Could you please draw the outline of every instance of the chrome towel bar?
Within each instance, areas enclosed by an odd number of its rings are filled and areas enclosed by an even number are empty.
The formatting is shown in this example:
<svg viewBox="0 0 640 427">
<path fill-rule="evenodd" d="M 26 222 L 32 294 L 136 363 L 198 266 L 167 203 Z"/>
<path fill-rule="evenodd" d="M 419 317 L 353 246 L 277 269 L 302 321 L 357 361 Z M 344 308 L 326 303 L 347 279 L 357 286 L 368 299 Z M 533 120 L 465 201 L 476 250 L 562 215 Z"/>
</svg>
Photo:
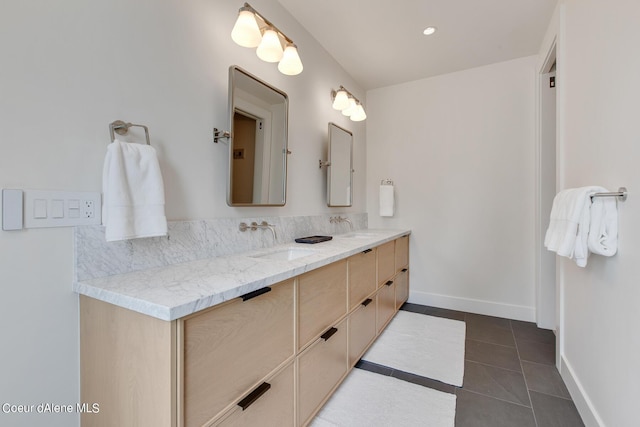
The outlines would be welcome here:
<svg viewBox="0 0 640 427">
<path fill-rule="evenodd" d="M 617 192 L 595 193 L 589 196 L 593 200 L 594 197 L 617 197 L 621 201 L 626 201 L 627 197 L 627 191 L 626 187 L 620 187 Z"/>
</svg>

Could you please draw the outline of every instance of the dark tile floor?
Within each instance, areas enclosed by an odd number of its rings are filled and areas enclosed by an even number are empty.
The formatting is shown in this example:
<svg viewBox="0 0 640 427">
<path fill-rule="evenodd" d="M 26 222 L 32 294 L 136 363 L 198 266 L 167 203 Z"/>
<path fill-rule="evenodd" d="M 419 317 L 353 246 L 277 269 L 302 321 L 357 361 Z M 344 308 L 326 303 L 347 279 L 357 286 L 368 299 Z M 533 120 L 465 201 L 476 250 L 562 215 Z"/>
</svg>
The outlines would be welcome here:
<svg viewBox="0 0 640 427">
<path fill-rule="evenodd" d="M 558 426 L 571 427 L 584 425 L 555 366 L 555 335 L 550 331 L 537 328 L 534 323 L 524 322 L 406 303 L 402 308 L 404 310 L 466 322 L 465 368 L 463 387 L 459 388 L 433 380 L 361 360 L 356 367 L 391 376 L 445 392 L 457 394 L 455 427 L 553 427 Z"/>
</svg>

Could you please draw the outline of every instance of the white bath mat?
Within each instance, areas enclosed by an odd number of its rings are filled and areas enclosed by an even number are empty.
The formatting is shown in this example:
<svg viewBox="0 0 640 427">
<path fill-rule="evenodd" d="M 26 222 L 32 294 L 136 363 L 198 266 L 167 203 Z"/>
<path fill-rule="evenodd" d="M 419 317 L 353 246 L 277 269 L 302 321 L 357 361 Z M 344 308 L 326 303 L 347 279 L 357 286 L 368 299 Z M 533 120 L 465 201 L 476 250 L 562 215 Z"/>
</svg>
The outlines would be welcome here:
<svg viewBox="0 0 640 427">
<path fill-rule="evenodd" d="M 466 327 L 464 322 L 420 314 L 400 310 L 362 359 L 370 362 L 433 379 L 456 386 L 463 386 L 465 341 Z"/>
<path fill-rule="evenodd" d="M 455 419 L 456 395 L 445 393 L 394 378 L 354 368 L 311 423 L 311 427 L 393 427 L 397 426 L 408 427 L 418 426 L 441 427 L 453 427 Z"/>
</svg>

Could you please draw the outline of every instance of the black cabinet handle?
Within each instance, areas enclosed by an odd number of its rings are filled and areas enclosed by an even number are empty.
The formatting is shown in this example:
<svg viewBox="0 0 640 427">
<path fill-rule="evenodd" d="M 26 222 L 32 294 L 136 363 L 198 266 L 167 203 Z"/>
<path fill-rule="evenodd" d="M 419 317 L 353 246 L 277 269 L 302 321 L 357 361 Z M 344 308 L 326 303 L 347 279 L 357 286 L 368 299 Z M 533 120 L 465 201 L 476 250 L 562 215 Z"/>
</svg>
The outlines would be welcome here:
<svg viewBox="0 0 640 427">
<path fill-rule="evenodd" d="M 368 253 L 372 251 L 372 249 L 367 249 L 362 252 L 364 254 Z"/>
<path fill-rule="evenodd" d="M 361 304 L 366 307 L 367 306 L 372 302 L 372 299 L 368 298 L 361 303 Z"/>
<path fill-rule="evenodd" d="M 385 284 L 385 285 L 390 286 L 394 283 L 394 282 L 390 280 L 391 281 L 387 281 Z"/>
<path fill-rule="evenodd" d="M 334 327 L 332 327 L 324 333 L 324 334 L 320 337 L 326 341 L 338 331 L 338 329 Z"/>
<path fill-rule="evenodd" d="M 405 272 L 409 271 L 408 270 L 407 268 L 404 268 L 400 271 Z"/>
<path fill-rule="evenodd" d="M 246 294 L 241 296 L 242 300 L 246 301 L 264 294 L 271 291 L 271 287 L 266 287 L 261 289 L 260 289 Z"/>
<path fill-rule="evenodd" d="M 271 386 L 269 383 L 264 382 L 255 389 L 248 395 L 237 404 L 242 408 L 243 412 L 245 410 L 265 393 L 269 390 Z"/>
</svg>

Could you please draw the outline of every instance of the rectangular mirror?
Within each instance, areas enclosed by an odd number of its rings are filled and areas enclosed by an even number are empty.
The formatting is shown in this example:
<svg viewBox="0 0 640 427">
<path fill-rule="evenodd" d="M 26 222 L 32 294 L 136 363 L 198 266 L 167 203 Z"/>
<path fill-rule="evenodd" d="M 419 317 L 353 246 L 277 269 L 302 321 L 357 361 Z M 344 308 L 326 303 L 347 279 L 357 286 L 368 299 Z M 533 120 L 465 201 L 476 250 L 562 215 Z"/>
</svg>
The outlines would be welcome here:
<svg viewBox="0 0 640 427">
<path fill-rule="evenodd" d="M 229 175 L 227 197 L 227 203 L 231 206 L 284 206 L 286 201 L 288 105 L 288 98 L 286 94 L 237 66 L 231 66 L 229 72 L 229 102 L 231 135 L 229 146 Z"/>
<path fill-rule="evenodd" d="M 353 170 L 352 163 L 352 133 L 347 130 L 340 127 L 333 123 L 329 123 L 328 165 L 327 180 L 327 206 L 340 207 L 352 206 L 352 174 Z"/>
</svg>

